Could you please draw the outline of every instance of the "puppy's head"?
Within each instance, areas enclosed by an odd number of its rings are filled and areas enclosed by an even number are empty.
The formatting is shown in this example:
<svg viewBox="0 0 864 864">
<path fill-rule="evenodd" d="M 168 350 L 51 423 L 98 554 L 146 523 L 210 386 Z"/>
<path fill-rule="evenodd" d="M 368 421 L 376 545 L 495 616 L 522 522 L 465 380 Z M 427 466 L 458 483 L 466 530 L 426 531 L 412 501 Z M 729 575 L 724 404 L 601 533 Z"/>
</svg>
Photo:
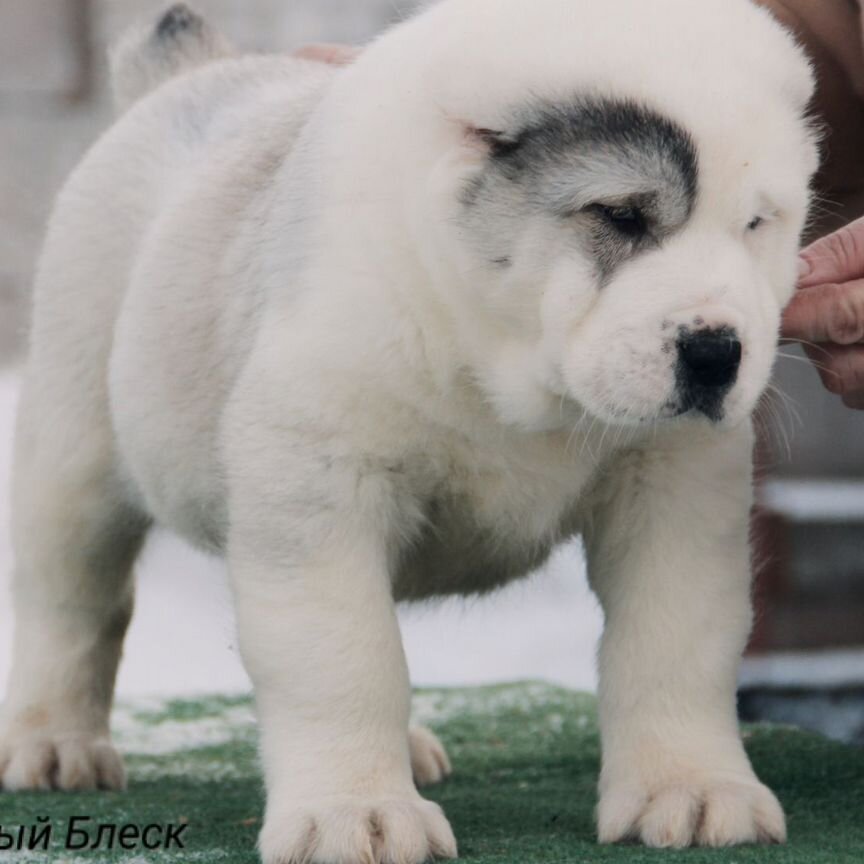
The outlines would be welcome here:
<svg viewBox="0 0 864 864">
<path fill-rule="evenodd" d="M 809 180 L 817 165 L 816 143 L 804 115 L 813 87 L 809 66 L 792 39 L 768 15 L 745 0 L 536 0 L 444 0 L 415 27 L 418 77 L 406 76 L 414 99 L 418 86 L 434 108 L 438 153 L 418 209 L 433 215 L 419 224 L 430 268 L 454 315 L 478 378 L 505 420 L 537 428 L 554 426 L 569 414 L 590 415 L 609 423 L 636 425 L 689 418 L 735 424 L 751 412 L 770 377 L 781 311 L 794 289 L 797 249 L 809 202 Z"/>
</svg>

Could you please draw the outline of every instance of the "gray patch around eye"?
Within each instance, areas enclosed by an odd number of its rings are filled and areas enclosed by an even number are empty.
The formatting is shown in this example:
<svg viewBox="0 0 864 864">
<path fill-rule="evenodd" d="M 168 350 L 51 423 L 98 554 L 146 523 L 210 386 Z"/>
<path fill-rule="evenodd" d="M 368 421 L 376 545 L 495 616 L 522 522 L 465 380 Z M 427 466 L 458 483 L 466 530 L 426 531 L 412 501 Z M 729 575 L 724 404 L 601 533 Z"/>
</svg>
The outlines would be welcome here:
<svg viewBox="0 0 864 864">
<path fill-rule="evenodd" d="M 583 99 L 566 104 L 539 104 L 520 112 L 513 131 L 505 132 L 506 147 L 490 141 L 490 154 L 484 169 L 467 183 L 461 198 L 468 222 L 486 247 L 499 250 L 487 258 L 501 261 L 507 238 L 517 236 L 520 223 L 531 216 L 573 221 L 573 230 L 588 253 L 594 257 L 602 283 L 608 280 L 615 268 L 645 248 L 655 247 L 686 225 L 698 197 L 698 158 L 692 137 L 675 122 L 631 100 Z M 589 208 L 596 203 L 618 206 L 638 206 L 645 219 L 644 237 L 624 236 Z"/>
</svg>

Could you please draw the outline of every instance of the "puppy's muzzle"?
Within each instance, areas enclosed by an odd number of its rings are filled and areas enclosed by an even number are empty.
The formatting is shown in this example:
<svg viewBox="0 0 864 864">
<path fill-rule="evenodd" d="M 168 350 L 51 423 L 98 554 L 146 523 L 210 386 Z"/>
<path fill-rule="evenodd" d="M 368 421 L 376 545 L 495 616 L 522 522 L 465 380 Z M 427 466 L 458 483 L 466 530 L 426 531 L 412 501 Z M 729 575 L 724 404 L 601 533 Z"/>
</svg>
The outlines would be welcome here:
<svg viewBox="0 0 864 864">
<path fill-rule="evenodd" d="M 737 380 L 742 358 L 742 345 L 735 331 L 730 328 L 708 329 L 683 334 L 677 342 L 678 360 L 676 374 L 678 388 L 682 404 L 682 413 L 695 409 L 715 421 L 721 419 L 724 400 Z"/>
</svg>

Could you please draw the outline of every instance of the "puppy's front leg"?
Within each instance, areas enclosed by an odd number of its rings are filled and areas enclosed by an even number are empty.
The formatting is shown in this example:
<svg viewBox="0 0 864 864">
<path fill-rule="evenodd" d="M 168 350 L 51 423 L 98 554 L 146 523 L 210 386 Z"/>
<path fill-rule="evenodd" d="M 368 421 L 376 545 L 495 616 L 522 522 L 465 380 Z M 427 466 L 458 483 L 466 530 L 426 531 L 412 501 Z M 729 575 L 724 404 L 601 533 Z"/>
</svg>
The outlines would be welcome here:
<svg viewBox="0 0 864 864">
<path fill-rule="evenodd" d="M 390 587 L 386 551 L 373 539 L 347 527 L 348 514 L 314 553 L 304 553 L 301 563 L 266 539 L 267 531 L 233 539 L 230 555 L 242 654 L 255 686 L 268 795 L 267 812 L 260 843 L 264 864 L 349 864 L 385 862 L 419 863 L 433 857 L 456 857 L 454 835 L 438 806 L 419 797 L 412 780 L 408 743 L 410 688 Z"/>
<path fill-rule="evenodd" d="M 635 837 L 651 846 L 724 845 L 785 840 L 784 814 L 772 793 L 756 779 L 741 742 L 736 719 L 736 676 L 751 622 L 748 524 L 751 499 L 751 433 L 749 428 L 735 432 L 684 429 L 645 451 L 628 455 L 614 473 L 615 479 L 599 496 L 592 527 L 586 534 L 593 584 L 605 610 L 606 624 L 600 652 L 600 702 L 603 761 L 598 815 L 600 841 L 609 843 Z"/>
</svg>

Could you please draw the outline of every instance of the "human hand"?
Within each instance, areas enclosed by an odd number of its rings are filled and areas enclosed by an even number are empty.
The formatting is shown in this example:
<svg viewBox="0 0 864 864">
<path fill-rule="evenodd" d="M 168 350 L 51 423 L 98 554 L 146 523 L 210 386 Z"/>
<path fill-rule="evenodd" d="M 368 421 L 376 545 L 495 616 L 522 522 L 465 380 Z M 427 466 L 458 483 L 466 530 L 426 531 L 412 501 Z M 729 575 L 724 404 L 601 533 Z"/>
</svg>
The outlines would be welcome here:
<svg viewBox="0 0 864 864">
<path fill-rule="evenodd" d="M 864 218 L 859 220 L 817 241 L 802 252 L 798 289 L 784 316 L 782 334 L 784 338 L 801 342 L 818 372 L 825 387 L 831 392 L 841 396 L 846 407 L 864 411 Z"/>
</svg>

